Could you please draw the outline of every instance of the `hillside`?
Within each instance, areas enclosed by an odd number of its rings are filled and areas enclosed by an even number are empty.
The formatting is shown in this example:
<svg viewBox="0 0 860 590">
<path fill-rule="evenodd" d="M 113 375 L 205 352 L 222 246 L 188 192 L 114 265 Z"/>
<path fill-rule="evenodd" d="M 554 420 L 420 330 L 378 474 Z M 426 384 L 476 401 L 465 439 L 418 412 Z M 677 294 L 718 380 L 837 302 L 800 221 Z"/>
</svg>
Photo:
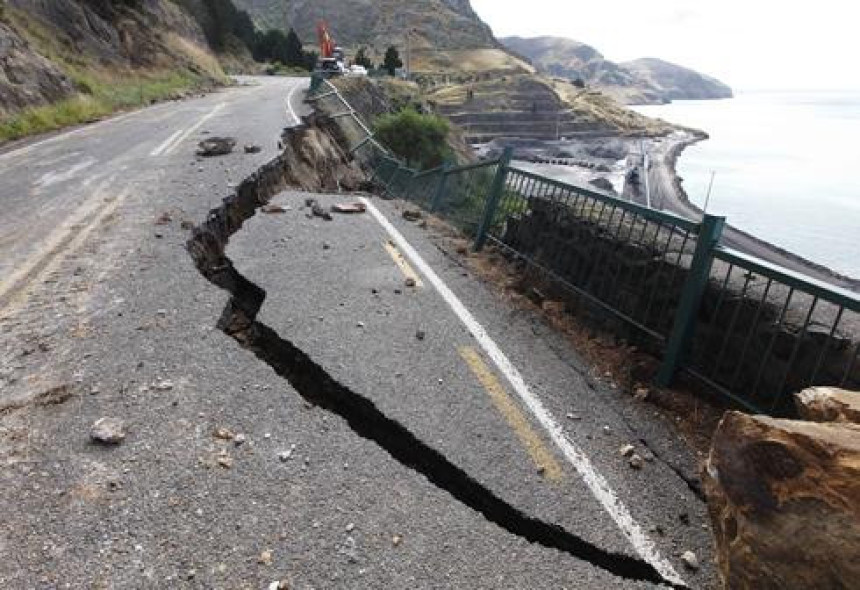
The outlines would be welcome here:
<svg viewBox="0 0 860 590">
<path fill-rule="evenodd" d="M 714 99 L 731 97 L 731 89 L 715 79 L 680 66 L 656 59 L 644 59 L 618 64 L 606 59 L 593 47 L 570 39 L 555 37 L 540 37 L 532 38 L 508 37 L 500 41 L 513 52 L 529 60 L 539 71 L 548 75 L 570 79 L 579 79 L 627 104 L 645 104 L 664 103 L 676 99 Z"/>
<path fill-rule="evenodd" d="M 620 64 L 622 68 L 659 91 L 661 95 L 670 100 L 697 99 L 715 99 L 732 97 L 732 91 L 730 87 L 711 77 L 681 66 L 653 58 L 644 58 Z"/>
<path fill-rule="evenodd" d="M 205 9 L 203 0 L 140 0 L 136 2 L 105 2 L 101 0 L 66 0 L 59 2 L 36 0 L 5 0 L 0 9 L 0 141 L 96 119 L 120 109 L 138 106 L 226 82 L 226 77 L 199 21 L 187 8 Z"/>
<path fill-rule="evenodd" d="M 293 0 L 287 2 L 279 0 L 234 0 L 237 7 L 247 10 L 260 29 L 293 27 L 305 44 L 316 45 L 316 24 L 321 18 L 327 21 L 337 42 L 345 47 L 353 50 L 365 45 L 377 60 L 389 45 L 397 45 L 403 54 L 406 43 L 405 32 L 410 29 L 414 31 L 411 42 L 415 52 L 428 52 L 500 47 L 489 28 L 476 14 L 467 0 Z"/>
</svg>

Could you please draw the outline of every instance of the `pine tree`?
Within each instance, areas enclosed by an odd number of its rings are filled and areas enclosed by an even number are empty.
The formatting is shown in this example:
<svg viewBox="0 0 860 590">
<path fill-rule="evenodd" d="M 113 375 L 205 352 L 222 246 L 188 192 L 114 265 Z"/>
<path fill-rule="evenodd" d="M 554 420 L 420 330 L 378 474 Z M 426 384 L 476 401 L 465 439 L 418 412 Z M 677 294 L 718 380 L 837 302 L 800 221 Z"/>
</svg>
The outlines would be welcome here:
<svg viewBox="0 0 860 590">
<path fill-rule="evenodd" d="M 384 69 L 387 70 L 390 76 L 395 76 L 397 68 L 403 67 L 403 63 L 395 46 L 389 46 L 385 54 L 383 64 Z"/>
</svg>

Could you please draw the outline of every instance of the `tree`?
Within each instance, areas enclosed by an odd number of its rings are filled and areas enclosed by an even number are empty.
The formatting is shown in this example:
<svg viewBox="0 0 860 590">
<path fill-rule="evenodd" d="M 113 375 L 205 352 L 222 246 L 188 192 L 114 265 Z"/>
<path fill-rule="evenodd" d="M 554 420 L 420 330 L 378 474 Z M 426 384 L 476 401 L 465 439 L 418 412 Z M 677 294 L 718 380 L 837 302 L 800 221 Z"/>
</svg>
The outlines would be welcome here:
<svg viewBox="0 0 860 590">
<path fill-rule="evenodd" d="M 360 47 L 358 50 L 354 59 L 354 64 L 364 67 L 369 70 L 373 69 L 373 64 L 371 60 L 366 56 L 366 47 Z"/>
<path fill-rule="evenodd" d="M 390 46 L 386 51 L 383 63 L 383 68 L 388 71 L 390 76 L 395 76 L 396 72 L 396 69 L 402 67 L 403 63 L 395 46 Z"/>
<path fill-rule="evenodd" d="M 305 56 L 302 43 L 294 29 L 290 28 L 285 40 L 284 54 L 282 62 L 286 65 L 292 67 L 305 67 Z"/>
<path fill-rule="evenodd" d="M 449 125 L 446 119 L 436 115 L 423 115 L 410 107 L 395 114 L 384 115 L 377 120 L 374 129 L 376 138 L 398 156 L 404 159 L 409 166 L 426 169 L 437 167 L 451 156 L 451 150 L 447 143 L 447 136 L 449 132 Z"/>
</svg>

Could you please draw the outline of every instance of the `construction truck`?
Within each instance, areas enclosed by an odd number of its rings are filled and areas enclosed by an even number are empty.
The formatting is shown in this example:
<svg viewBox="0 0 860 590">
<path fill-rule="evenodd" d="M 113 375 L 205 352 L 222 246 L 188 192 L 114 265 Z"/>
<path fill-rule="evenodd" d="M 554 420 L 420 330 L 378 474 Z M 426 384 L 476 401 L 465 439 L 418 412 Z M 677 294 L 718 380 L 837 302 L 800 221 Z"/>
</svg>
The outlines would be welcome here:
<svg viewBox="0 0 860 590">
<path fill-rule="evenodd" d="M 319 61 L 317 65 L 317 73 L 327 78 L 342 75 L 346 72 L 344 51 L 337 45 L 329 30 L 327 23 L 322 20 L 318 22 L 317 29 L 320 51 Z"/>
</svg>

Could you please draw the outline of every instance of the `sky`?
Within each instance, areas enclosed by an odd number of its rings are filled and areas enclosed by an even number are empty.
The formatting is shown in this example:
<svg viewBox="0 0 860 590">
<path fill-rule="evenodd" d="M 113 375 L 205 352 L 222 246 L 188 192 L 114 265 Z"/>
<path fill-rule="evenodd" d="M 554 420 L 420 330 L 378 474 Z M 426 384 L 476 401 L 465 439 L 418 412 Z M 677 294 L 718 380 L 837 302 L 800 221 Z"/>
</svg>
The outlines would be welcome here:
<svg viewBox="0 0 860 590">
<path fill-rule="evenodd" d="M 472 7 L 492 28 L 497 37 L 515 35 L 525 37 L 545 35 L 568 37 L 591 45 L 611 61 L 623 61 L 640 57 L 655 57 L 683 65 L 718 78 L 736 89 L 860 89 L 860 4 L 851 0 L 816 0 L 812 2 L 796 0 L 616 0 L 612 2 L 597 0 L 471 0 Z"/>
</svg>

